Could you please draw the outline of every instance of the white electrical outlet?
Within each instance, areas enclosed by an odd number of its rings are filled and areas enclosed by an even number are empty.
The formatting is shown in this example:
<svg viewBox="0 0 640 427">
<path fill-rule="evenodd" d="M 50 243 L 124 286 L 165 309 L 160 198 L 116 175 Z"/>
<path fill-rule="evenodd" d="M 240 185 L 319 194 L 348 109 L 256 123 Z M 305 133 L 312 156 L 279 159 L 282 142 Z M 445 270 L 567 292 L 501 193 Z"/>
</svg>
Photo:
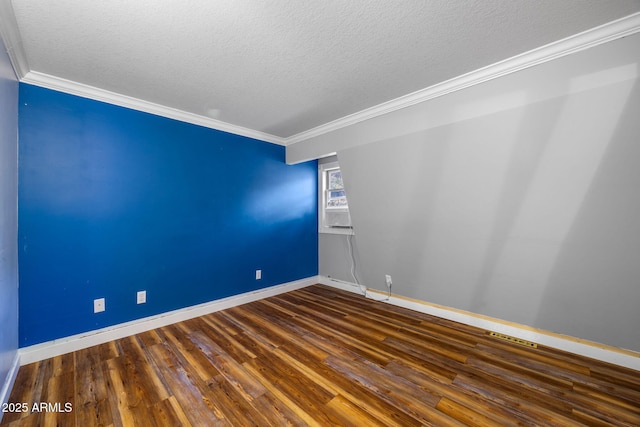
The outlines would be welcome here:
<svg viewBox="0 0 640 427">
<path fill-rule="evenodd" d="M 392 280 L 391 276 L 387 274 L 386 276 L 385 274 L 386 283 L 387 287 L 389 287 L 390 288 L 392 284 Z"/>
<path fill-rule="evenodd" d="M 256 280 L 260 280 L 262 275 L 262 271 L 260 270 L 256 270 L 255 276 L 256 278 Z"/>
<path fill-rule="evenodd" d="M 105 302 L 105 298 L 94 299 L 94 313 L 104 312 L 106 308 Z"/>
<path fill-rule="evenodd" d="M 142 304 L 146 303 L 146 291 L 144 290 L 142 291 L 138 291 L 137 294 L 137 304 Z"/>
</svg>

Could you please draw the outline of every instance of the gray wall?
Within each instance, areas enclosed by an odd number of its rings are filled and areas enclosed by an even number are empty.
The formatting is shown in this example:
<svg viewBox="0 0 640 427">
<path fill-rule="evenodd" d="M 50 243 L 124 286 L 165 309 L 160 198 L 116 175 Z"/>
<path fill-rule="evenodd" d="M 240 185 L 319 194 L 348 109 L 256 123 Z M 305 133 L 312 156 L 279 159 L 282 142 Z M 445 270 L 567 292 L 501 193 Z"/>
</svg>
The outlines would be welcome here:
<svg viewBox="0 0 640 427">
<path fill-rule="evenodd" d="M 333 278 L 348 282 L 357 283 L 353 276 L 354 274 L 358 282 L 362 282 L 362 270 L 360 264 L 360 257 L 358 247 L 357 236 L 352 236 L 335 234 L 319 233 L 319 274 L 326 277 Z M 350 255 L 349 246 L 349 239 L 351 239 L 352 251 Z"/>
<path fill-rule="evenodd" d="M 0 38 L 0 392 L 8 387 L 9 371 L 17 353 L 18 343 L 18 312 L 17 239 L 17 128 L 18 84 L 4 45 Z"/>
<path fill-rule="evenodd" d="M 313 150 L 338 151 L 356 235 L 363 282 L 366 286 L 384 290 L 384 273 L 394 276 L 394 293 L 632 350 L 640 350 L 640 164 L 640 90 L 639 83 L 640 35 L 634 35 L 584 51 L 401 111 L 320 137 L 319 147 L 301 146 L 290 153 L 290 160 L 313 156 Z M 340 271 L 345 268 L 324 251 L 339 245 L 330 243 L 320 246 L 321 271 Z"/>
</svg>

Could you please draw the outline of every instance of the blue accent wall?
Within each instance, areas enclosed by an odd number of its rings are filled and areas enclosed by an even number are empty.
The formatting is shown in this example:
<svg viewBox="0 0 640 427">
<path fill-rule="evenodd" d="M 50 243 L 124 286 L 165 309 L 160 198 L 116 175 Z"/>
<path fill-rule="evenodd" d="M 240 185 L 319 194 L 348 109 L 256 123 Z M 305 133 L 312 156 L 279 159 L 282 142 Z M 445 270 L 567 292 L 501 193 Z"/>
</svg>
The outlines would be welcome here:
<svg viewBox="0 0 640 427">
<path fill-rule="evenodd" d="M 311 276 L 317 275 L 317 162 L 285 165 L 285 147 L 20 83 L 19 130 L 19 211 L 20 343 L 22 347 Z M 106 312 L 93 314 L 93 299 L 106 297 Z M 147 304 L 136 305 L 136 291 L 147 290 Z M 262 280 L 255 281 L 255 269 L 262 269 Z"/>
</svg>

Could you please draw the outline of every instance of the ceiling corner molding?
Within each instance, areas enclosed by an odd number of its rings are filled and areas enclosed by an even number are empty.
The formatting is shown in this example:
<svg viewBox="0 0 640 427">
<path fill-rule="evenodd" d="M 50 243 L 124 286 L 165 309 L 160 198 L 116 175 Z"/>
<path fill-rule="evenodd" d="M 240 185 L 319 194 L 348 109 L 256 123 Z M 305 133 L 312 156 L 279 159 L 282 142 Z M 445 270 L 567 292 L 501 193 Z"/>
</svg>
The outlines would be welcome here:
<svg viewBox="0 0 640 427">
<path fill-rule="evenodd" d="M 283 138 L 262 132 L 224 122 L 219 120 L 172 108 L 124 95 L 76 82 L 34 71 L 28 71 L 24 77 L 20 79 L 21 82 L 54 90 L 135 110 L 209 128 L 263 141 L 280 145 L 286 145 Z"/>
<path fill-rule="evenodd" d="M 285 145 L 291 145 L 352 125 L 460 90 L 556 59 L 611 41 L 640 32 L 640 12 L 630 15 L 515 56 L 437 84 L 346 116 L 289 137 L 285 139 Z"/>
<path fill-rule="evenodd" d="M 10 1 L 0 1 L 0 34 L 5 46 L 16 75 L 18 79 L 22 79 L 29 71 L 29 67 L 26 54 L 23 48 L 22 41 L 13 9 Z"/>
</svg>

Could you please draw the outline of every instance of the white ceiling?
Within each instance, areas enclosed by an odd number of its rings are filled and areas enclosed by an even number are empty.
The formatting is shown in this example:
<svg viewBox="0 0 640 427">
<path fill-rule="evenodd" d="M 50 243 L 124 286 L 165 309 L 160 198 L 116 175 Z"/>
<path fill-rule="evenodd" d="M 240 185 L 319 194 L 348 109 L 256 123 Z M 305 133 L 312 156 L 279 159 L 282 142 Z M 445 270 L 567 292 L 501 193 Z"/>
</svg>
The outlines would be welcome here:
<svg viewBox="0 0 640 427">
<path fill-rule="evenodd" d="M 118 94 L 269 135 L 284 142 L 302 132 L 580 32 L 640 11 L 640 0 L 326 0 L 322 1 L 276 0 L 193 0 L 186 2 L 171 0 L 10 0 L 16 17 L 2 18 L 0 25 L 13 24 L 12 57 L 21 56 L 25 75 L 51 76 Z"/>
</svg>

